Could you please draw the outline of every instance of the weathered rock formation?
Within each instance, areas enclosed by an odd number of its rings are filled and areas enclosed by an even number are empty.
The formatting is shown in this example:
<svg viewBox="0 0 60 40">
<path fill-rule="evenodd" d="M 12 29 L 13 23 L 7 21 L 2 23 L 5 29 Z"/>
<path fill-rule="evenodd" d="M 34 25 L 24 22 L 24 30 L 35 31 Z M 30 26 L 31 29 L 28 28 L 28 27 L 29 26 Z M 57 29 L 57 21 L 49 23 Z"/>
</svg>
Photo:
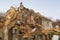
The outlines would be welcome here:
<svg viewBox="0 0 60 40">
<path fill-rule="evenodd" d="M 51 32 L 53 28 L 52 23 L 53 22 L 49 19 L 43 16 L 39 13 L 34 12 L 34 10 L 26 8 L 21 4 L 23 3 L 20 3 L 20 7 L 19 5 L 18 9 L 15 8 L 11 6 L 11 7 L 6 13 L 6 17 L 3 29 L 4 29 L 4 40 L 20 40 L 18 39 L 22 40 L 26 40 L 24 39 L 29 40 L 51 40 L 52 34 L 52 32 Z"/>
<path fill-rule="evenodd" d="M 13 7 L 12 7 L 7 11 L 5 24 L 4 25 L 4 40 L 17 40 L 19 35 L 20 36 L 23 38 L 30 37 L 33 35 L 36 35 L 41 33 L 36 33 L 39 32 L 40 32 L 41 28 L 42 28 L 41 23 L 41 18 L 39 14 L 34 12 L 34 11 L 24 7 L 22 4 L 23 3 L 21 3 L 17 10 Z M 12 37 L 13 35 L 13 39 Z M 36 31 L 37 29 L 37 32 Z"/>
</svg>

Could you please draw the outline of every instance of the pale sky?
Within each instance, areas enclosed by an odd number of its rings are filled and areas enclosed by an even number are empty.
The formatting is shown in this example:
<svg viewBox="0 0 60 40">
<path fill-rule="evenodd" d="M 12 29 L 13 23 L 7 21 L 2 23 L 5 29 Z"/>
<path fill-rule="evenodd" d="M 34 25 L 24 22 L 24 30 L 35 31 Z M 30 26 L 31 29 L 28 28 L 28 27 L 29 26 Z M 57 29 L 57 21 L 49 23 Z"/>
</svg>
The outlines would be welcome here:
<svg viewBox="0 0 60 40">
<path fill-rule="evenodd" d="M 54 19 L 60 19 L 60 0 L 0 0 L 0 12 L 5 12 L 11 7 L 9 6 L 14 6 L 16 9 L 19 5 L 21 1 L 25 7 L 28 8 L 32 9 L 37 12 L 38 12 L 47 17 Z"/>
</svg>

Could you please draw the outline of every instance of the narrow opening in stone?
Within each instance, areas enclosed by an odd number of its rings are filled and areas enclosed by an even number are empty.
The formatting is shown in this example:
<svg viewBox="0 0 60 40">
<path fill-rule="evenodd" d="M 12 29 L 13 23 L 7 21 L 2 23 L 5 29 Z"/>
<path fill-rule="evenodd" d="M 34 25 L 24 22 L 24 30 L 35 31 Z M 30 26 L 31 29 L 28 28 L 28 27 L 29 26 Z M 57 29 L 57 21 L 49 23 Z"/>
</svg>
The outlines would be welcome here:
<svg viewBox="0 0 60 40">
<path fill-rule="evenodd" d="M 25 32 L 19 31 L 19 34 L 23 34 Z"/>
</svg>

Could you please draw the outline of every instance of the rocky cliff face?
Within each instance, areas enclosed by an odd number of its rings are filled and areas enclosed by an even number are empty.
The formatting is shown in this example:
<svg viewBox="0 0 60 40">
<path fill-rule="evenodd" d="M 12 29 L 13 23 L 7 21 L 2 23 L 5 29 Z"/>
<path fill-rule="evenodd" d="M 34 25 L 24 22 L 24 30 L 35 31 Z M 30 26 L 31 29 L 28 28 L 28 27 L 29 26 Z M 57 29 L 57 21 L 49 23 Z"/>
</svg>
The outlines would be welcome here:
<svg viewBox="0 0 60 40">
<path fill-rule="evenodd" d="M 4 25 L 4 39 L 7 40 L 9 39 L 7 39 L 9 35 L 11 32 L 16 34 L 14 35 L 17 35 L 18 34 L 24 36 L 22 37 L 27 37 L 31 36 L 34 32 L 36 32 L 36 30 L 37 28 L 40 32 L 41 26 L 41 21 L 42 21 L 39 13 L 37 13 L 30 9 L 26 8 L 21 4 L 23 3 L 21 3 L 17 10 L 13 7 L 10 8 L 6 13 L 6 19 Z M 10 33 L 8 32 L 10 29 Z M 38 34 L 38 33 L 34 33 L 37 34 Z M 17 32 L 17 34 L 15 33 Z M 12 28 L 12 31 L 11 30 Z M 9 33 L 9 34 L 8 35 L 8 33 Z M 12 36 L 12 35 L 11 34 L 11 36 Z M 5 36 L 6 36 L 6 37 L 5 38 Z"/>
<path fill-rule="evenodd" d="M 34 12 L 34 10 L 26 8 L 27 7 L 24 7 L 22 3 L 21 3 L 19 7 L 17 9 L 11 6 L 10 9 L 8 9 L 7 13 L 6 11 L 6 16 L 2 18 L 3 17 L 1 17 L 3 20 L 4 21 L 0 20 L 2 23 L 3 21 L 4 26 L 3 26 L 4 40 L 18 40 L 18 38 L 25 38 L 29 37 L 27 38 L 34 37 L 35 35 L 36 38 L 41 35 L 43 33 L 45 36 L 45 32 L 46 34 L 48 31 L 48 35 L 49 34 L 49 30 L 42 29 L 42 26 L 44 28 L 42 25 L 42 20 L 43 22 L 43 24 L 45 19 L 46 21 L 45 22 L 48 22 L 46 25 L 51 21 L 52 22 L 51 20 L 43 16 L 39 13 Z M 5 21 L 4 19 L 5 17 Z M 43 25 L 46 26 L 44 24 Z M 1 23 L 1 25 L 2 25 L 2 24 Z M 48 26 L 47 25 L 47 27 L 48 27 Z M 51 33 L 51 32 L 50 31 L 50 33 Z M 37 40 L 38 39 L 36 39 L 36 40 Z M 42 32 L 42 31 L 43 31 L 43 32 Z"/>
</svg>

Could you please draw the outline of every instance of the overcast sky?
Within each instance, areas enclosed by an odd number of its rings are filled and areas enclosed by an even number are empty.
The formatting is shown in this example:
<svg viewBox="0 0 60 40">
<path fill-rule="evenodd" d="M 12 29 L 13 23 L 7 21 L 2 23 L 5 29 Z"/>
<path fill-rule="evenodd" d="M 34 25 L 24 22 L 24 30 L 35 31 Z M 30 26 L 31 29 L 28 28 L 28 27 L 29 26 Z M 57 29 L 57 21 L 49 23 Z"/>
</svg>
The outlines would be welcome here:
<svg viewBox="0 0 60 40">
<path fill-rule="evenodd" d="M 23 5 L 28 8 L 32 9 L 37 12 L 38 12 L 47 17 L 54 19 L 60 19 L 60 0 L 0 0 L 0 12 L 5 12 L 11 7 L 9 6 L 14 6 L 16 8 L 19 6 L 20 2 L 23 2 Z"/>
</svg>

